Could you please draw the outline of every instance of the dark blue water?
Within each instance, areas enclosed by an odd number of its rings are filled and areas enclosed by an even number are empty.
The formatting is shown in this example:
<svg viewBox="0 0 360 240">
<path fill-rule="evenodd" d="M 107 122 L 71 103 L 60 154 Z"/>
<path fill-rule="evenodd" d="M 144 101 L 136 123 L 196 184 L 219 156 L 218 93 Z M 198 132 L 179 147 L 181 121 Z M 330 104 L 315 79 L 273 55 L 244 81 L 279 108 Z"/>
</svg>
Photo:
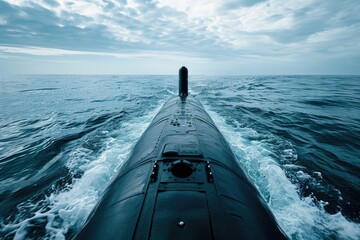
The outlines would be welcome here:
<svg viewBox="0 0 360 240">
<path fill-rule="evenodd" d="M 79 230 L 106 187 L 126 159 L 132 147 L 164 102 L 177 92 L 177 76 L 137 76 L 26 75 L 22 76 L 0 76 L 0 239 L 41 239 L 45 238 L 69 239 Z M 190 80 L 190 94 L 195 95 L 204 105 L 231 145 L 240 165 L 248 174 L 270 207 L 284 231 L 293 239 L 360 239 L 360 103 L 360 76 L 244 76 L 222 77 L 192 76 Z"/>
</svg>

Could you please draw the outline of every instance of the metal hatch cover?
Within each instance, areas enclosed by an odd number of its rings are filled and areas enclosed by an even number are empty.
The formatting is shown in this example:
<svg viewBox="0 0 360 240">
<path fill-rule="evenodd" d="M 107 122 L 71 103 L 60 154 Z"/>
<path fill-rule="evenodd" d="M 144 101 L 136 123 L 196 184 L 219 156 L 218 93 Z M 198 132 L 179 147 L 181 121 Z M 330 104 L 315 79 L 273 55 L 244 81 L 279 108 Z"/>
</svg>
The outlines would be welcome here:
<svg viewBox="0 0 360 240">
<path fill-rule="evenodd" d="M 180 240 L 189 239 L 213 239 L 206 195 L 204 192 L 188 191 L 165 191 L 163 192 L 159 192 L 152 221 L 151 231 L 149 239 L 154 239 L 158 240 L 167 239 L 182 239 Z"/>
<path fill-rule="evenodd" d="M 161 178 L 160 182 L 163 183 L 204 183 L 205 178 L 205 174 L 204 172 L 205 168 L 203 162 L 196 162 L 184 160 L 176 160 L 172 162 L 165 162 L 164 165 L 162 175 L 161 173 Z M 182 165 L 184 166 L 188 165 L 189 171 L 185 167 L 181 167 Z"/>
</svg>

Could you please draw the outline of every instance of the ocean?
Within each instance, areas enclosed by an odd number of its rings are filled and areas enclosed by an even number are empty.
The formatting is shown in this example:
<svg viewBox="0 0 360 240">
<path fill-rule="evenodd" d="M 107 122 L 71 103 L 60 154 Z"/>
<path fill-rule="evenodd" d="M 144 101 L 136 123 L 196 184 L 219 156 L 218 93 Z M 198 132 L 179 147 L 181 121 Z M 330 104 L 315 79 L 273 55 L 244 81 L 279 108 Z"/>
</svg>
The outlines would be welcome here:
<svg viewBox="0 0 360 240">
<path fill-rule="evenodd" d="M 81 228 L 93 208 L 100 199 L 105 189 L 125 161 L 133 146 L 166 100 L 177 94 L 178 84 L 177 76 L 151 75 L 20 75 L 4 76 L 0 77 L 0 239 L 71 239 Z M 360 239 L 360 76 L 189 76 L 189 93 L 201 101 L 233 149 L 239 164 L 243 168 L 268 204 L 281 227 L 291 239 Z"/>
</svg>

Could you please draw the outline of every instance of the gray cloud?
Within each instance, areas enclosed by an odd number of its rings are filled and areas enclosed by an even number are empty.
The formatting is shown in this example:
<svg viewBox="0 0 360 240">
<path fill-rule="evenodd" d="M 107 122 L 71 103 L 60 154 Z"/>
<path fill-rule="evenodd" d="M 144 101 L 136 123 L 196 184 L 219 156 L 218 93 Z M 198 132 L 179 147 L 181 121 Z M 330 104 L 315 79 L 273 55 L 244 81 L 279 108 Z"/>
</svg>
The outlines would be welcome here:
<svg viewBox="0 0 360 240">
<path fill-rule="evenodd" d="M 227 10 L 232 9 L 236 9 L 242 7 L 249 7 L 257 4 L 262 2 L 266 2 L 266 0 L 234 0 L 230 1 L 224 1 L 224 3 L 221 7 L 220 9 Z"/>
<path fill-rule="evenodd" d="M 352 57 L 360 55 L 359 39 L 360 7 L 356 0 L 333 1 L 309 0 L 284 2 L 279 0 L 247 0 L 239 1 L 229 0 L 196 0 L 158 0 L 146 1 L 130 0 L 126 1 L 104 0 L 84 1 L 37 0 L 31 1 L 26 0 L 12 1 L 0 1 L 0 46 L 28 49 L 33 47 L 74 51 L 79 55 L 83 50 L 85 55 L 90 52 L 111 53 L 127 54 L 151 51 L 168 56 L 177 53 L 211 61 L 231 60 L 235 62 L 244 59 L 291 59 L 296 60 L 311 56 L 319 59 Z M 0 58 L 8 58 L 11 54 L 11 48 L 1 54 Z M 31 51 L 27 51 L 27 55 L 31 55 Z M 17 50 L 16 55 L 21 54 Z"/>
</svg>

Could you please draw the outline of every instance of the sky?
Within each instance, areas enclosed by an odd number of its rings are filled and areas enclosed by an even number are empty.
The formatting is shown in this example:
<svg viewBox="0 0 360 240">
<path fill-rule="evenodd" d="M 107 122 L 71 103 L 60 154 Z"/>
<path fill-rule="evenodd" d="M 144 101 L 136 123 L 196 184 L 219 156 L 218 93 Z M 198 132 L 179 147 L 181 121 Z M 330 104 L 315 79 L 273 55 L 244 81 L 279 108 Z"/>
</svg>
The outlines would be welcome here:
<svg viewBox="0 0 360 240">
<path fill-rule="evenodd" d="M 75 0 L 0 0 L 0 74 L 170 74 L 176 74 L 181 65 L 188 66 L 190 74 L 213 75 L 319 74 L 360 74 L 360 0 L 142 0 Z"/>
</svg>

